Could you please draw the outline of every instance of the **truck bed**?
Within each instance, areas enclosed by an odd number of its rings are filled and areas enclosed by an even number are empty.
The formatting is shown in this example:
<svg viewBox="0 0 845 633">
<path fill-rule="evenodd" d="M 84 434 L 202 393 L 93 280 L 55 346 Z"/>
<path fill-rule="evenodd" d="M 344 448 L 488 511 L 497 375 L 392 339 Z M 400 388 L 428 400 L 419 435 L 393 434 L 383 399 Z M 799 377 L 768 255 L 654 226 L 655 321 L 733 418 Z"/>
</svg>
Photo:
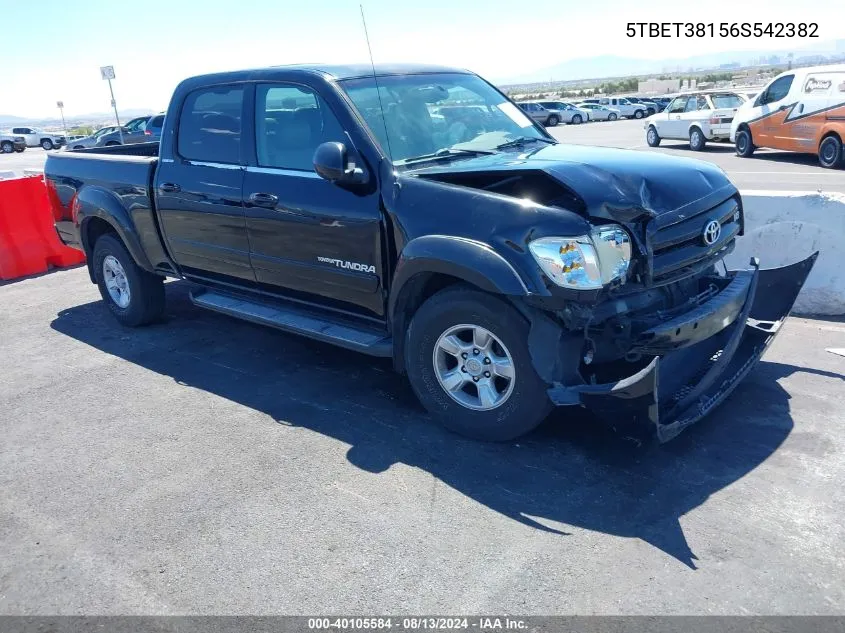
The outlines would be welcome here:
<svg viewBox="0 0 845 633">
<path fill-rule="evenodd" d="M 128 217 L 136 227 L 144 248 L 161 259 L 163 254 L 158 232 L 154 206 L 153 183 L 158 157 L 158 143 L 145 143 L 49 153 L 45 167 L 45 175 L 58 233 L 65 244 L 77 248 L 82 248 L 81 238 L 74 214 L 74 208 L 109 208 L 114 217 Z"/>
</svg>

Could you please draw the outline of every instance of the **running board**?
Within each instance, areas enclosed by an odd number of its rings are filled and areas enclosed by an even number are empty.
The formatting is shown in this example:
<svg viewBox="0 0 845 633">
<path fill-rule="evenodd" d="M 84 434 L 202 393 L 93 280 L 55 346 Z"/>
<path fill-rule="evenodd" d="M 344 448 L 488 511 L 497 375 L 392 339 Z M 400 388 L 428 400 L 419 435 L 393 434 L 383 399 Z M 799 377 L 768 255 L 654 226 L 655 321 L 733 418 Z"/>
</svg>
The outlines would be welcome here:
<svg viewBox="0 0 845 633">
<path fill-rule="evenodd" d="M 392 357 L 392 339 L 384 334 L 373 330 L 359 328 L 347 323 L 329 319 L 297 306 L 264 303 L 211 290 L 191 292 L 190 297 L 195 305 L 234 317 L 260 324 L 378 357 Z"/>
</svg>

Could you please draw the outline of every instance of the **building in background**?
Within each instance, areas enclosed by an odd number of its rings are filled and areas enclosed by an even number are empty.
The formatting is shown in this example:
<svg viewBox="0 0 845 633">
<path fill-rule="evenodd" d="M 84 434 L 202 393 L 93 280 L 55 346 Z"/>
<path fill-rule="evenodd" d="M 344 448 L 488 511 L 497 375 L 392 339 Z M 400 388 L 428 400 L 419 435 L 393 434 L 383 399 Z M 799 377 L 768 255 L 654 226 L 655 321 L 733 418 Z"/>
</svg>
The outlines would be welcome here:
<svg viewBox="0 0 845 633">
<path fill-rule="evenodd" d="M 648 79 L 638 82 L 638 94 L 649 95 L 658 95 L 678 92 L 680 89 L 680 79 Z"/>
</svg>

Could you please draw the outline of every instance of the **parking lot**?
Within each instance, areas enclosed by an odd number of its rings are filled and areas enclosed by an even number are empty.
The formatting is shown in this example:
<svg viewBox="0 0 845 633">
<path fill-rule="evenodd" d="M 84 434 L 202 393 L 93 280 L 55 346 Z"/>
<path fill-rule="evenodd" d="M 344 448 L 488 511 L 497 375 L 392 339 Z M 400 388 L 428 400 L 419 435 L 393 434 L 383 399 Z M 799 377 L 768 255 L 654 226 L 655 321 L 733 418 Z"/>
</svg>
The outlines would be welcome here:
<svg viewBox="0 0 845 633">
<path fill-rule="evenodd" d="M 510 613 L 515 614 L 833 614 L 845 610 L 845 567 L 840 552 L 845 536 L 845 435 L 841 405 L 845 359 L 824 349 L 843 346 L 845 323 L 793 318 L 758 368 L 718 411 L 664 447 L 637 447 L 608 432 L 579 410 L 558 410 L 539 431 L 516 443 L 490 445 L 461 439 L 431 424 L 403 379 L 384 362 L 199 310 L 189 303 L 185 282 L 169 282 L 167 322 L 134 331 L 116 325 L 82 267 L 0 285 L 0 356 L 7 361 L 0 385 L 0 542 L 0 611 L 6 614 Z M 556 134 L 580 134 L 586 127 L 556 129 Z"/>
<path fill-rule="evenodd" d="M 647 145 L 642 120 L 623 119 L 611 122 L 595 122 L 579 125 L 562 125 L 547 129 L 561 142 L 624 148 L 645 151 L 656 151 L 670 155 L 696 158 L 713 162 L 727 172 L 734 184 L 741 190 L 763 190 L 845 192 L 845 169 L 830 170 L 821 167 L 816 156 L 760 148 L 750 160 L 737 157 L 731 143 L 708 143 L 703 152 L 693 152 L 686 141 L 664 140 L 658 148 L 651 148 Z"/>
</svg>

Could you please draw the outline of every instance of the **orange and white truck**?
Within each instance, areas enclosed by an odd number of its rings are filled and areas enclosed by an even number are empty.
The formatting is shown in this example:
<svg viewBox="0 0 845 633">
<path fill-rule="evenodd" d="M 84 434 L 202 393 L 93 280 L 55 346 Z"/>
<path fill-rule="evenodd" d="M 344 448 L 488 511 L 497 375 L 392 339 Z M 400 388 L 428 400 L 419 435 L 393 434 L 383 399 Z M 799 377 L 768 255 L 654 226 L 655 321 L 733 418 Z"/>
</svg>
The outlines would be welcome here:
<svg viewBox="0 0 845 633">
<path fill-rule="evenodd" d="M 820 164 L 829 169 L 843 166 L 843 142 L 845 138 L 845 64 L 789 70 L 775 77 L 757 96 L 738 109 L 732 122 L 730 140 L 735 143 L 737 155 L 750 158 L 756 148 L 771 148 L 818 155 Z"/>
</svg>

